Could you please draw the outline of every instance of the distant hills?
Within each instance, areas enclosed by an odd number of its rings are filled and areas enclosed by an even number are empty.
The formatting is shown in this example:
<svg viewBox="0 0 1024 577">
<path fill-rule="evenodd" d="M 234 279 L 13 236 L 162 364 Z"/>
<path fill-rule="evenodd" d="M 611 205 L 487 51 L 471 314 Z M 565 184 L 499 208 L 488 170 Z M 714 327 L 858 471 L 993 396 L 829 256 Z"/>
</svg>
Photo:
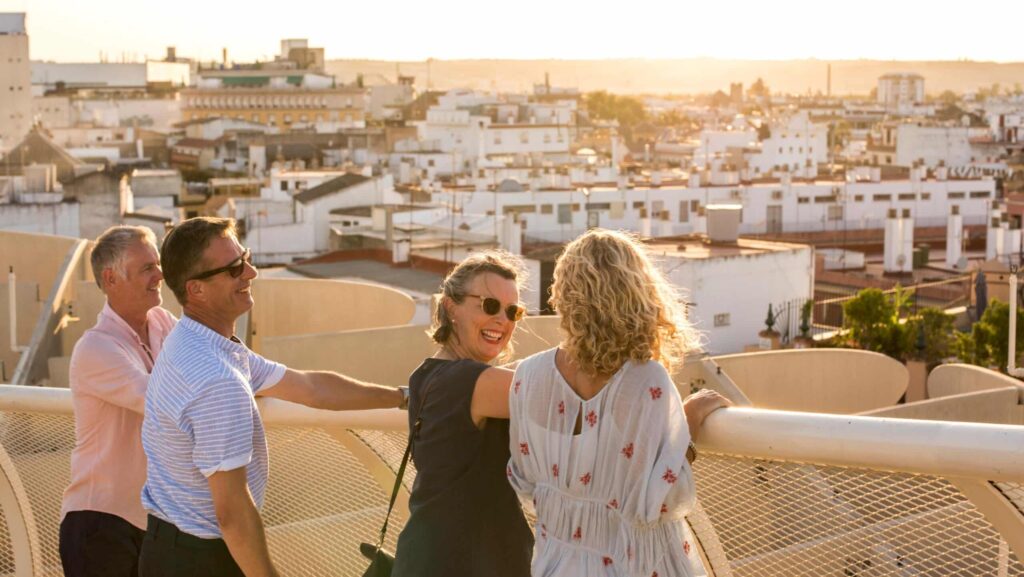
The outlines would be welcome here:
<svg viewBox="0 0 1024 577">
<path fill-rule="evenodd" d="M 686 94 L 728 91 L 730 82 L 742 82 L 745 88 L 761 76 L 772 91 L 799 94 L 826 92 L 828 60 L 767 61 L 697 58 L 678 60 L 630 59 L 614 60 L 438 60 L 411 62 L 360 60 L 332 60 L 326 64 L 328 72 L 347 82 L 362 73 L 368 83 L 377 83 L 376 77 L 383 76 L 393 81 L 397 73 L 415 76 L 417 89 L 426 89 L 428 80 L 435 90 L 462 87 L 488 90 L 511 91 L 531 90 L 534 83 L 542 83 L 547 72 L 553 86 L 576 87 L 585 92 L 602 89 L 621 94 Z M 924 76 L 926 93 L 936 95 L 948 89 L 960 93 L 999 83 L 1001 87 L 1013 89 L 1016 84 L 1024 85 L 1024 62 L 1004 63 L 964 61 L 897 61 L 848 60 L 831 62 L 832 95 L 867 95 L 876 85 L 878 76 L 892 72 L 915 72 Z"/>
</svg>

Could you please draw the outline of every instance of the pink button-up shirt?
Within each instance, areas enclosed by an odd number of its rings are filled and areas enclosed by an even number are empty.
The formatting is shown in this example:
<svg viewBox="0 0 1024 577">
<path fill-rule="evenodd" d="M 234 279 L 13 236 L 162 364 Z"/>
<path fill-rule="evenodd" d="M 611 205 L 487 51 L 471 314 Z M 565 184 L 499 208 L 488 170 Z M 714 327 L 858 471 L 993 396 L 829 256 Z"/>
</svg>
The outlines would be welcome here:
<svg viewBox="0 0 1024 577">
<path fill-rule="evenodd" d="M 147 314 L 149 342 L 144 344 L 137 333 L 106 303 L 94 327 L 86 331 L 76 344 L 71 358 L 69 378 L 75 417 L 76 445 L 71 456 L 71 481 L 63 496 L 61 517 L 69 512 L 87 510 L 113 514 L 142 529 L 146 528 L 146 513 L 141 504 L 140 495 L 146 476 L 146 461 L 141 442 L 141 431 L 147 382 L 155 359 L 177 319 L 162 307 L 154 307 Z"/>
</svg>

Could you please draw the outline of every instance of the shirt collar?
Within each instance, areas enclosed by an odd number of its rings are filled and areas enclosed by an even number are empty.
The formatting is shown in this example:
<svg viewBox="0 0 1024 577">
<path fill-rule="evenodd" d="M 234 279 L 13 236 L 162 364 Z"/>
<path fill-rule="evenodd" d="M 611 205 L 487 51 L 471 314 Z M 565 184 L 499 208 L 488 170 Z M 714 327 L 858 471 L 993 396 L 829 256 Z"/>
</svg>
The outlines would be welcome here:
<svg viewBox="0 0 1024 577">
<path fill-rule="evenodd" d="M 223 336 L 205 325 L 191 318 L 186 314 L 183 313 L 178 323 L 182 327 L 216 347 L 228 353 L 243 353 L 248 351 L 247 347 L 240 342 Z"/>
<path fill-rule="evenodd" d="M 116 332 L 120 337 L 132 339 L 141 343 L 141 339 L 134 329 L 115 311 L 110 306 L 109 301 L 105 301 L 104 305 L 97 319 L 97 324 L 108 331 Z M 147 313 L 147 324 L 152 330 L 152 325 L 150 321 L 151 308 Z"/>
</svg>

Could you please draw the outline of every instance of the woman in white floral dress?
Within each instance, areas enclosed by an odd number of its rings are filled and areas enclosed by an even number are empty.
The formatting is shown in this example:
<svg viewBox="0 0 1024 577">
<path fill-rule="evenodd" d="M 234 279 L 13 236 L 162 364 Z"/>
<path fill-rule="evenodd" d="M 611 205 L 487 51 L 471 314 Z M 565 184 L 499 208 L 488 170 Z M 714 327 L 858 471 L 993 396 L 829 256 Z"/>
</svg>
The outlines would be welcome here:
<svg viewBox="0 0 1024 577">
<path fill-rule="evenodd" d="M 532 572 L 533 577 L 586 576 L 690 577 L 700 560 L 684 519 L 696 500 L 690 461 L 695 455 L 691 442 L 705 416 L 729 402 L 708 390 L 689 397 L 684 405 L 668 373 L 689 349 L 699 346 L 679 299 L 637 241 L 623 233 L 594 229 L 568 245 L 556 265 L 550 302 L 562 317 L 563 341 L 557 348 L 535 354 L 518 365 L 510 395 L 510 483 L 524 501 L 533 504 L 537 517 Z"/>
</svg>

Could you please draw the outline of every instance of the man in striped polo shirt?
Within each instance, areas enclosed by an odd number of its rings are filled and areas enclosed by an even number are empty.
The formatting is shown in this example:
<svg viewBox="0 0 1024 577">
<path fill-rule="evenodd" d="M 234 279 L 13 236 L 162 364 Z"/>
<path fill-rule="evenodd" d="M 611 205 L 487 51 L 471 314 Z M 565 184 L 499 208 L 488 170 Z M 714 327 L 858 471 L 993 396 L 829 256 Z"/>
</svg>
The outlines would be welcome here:
<svg viewBox="0 0 1024 577">
<path fill-rule="evenodd" d="M 235 320 L 254 306 L 250 288 L 257 273 L 236 234 L 233 220 L 202 217 L 186 220 L 167 234 L 161 252 L 165 281 L 183 307 L 183 316 L 166 340 L 147 388 L 142 440 L 148 463 L 142 501 L 149 514 L 140 563 L 140 577 L 186 577 L 278 576 L 270 558 L 259 512 L 267 485 L 268 455 L 264 431 L 254 396 L 265 395 L 324 409 L 343 410 L 398 407 L 408 398 L 405 391 L 359 382 L 336 373 L 295 371 L 252 352 L 233 335 Z"/>
</svg>

